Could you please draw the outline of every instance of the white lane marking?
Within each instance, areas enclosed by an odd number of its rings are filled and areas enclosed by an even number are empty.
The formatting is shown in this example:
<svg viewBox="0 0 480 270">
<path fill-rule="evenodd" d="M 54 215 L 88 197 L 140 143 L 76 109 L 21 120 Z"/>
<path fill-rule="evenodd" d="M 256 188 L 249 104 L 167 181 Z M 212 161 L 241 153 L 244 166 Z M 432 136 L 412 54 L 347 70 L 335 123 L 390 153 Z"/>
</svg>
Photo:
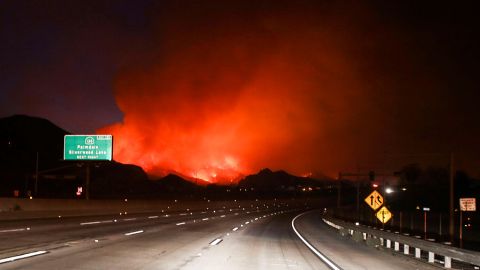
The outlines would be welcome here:
<svg viewBox="0 0 480 270">
<path fill-rule="evenodd" d="M 236 231 L 240 228 L 236 227 L 232 229 L 232 231 Z"/>
<path fill-rule="evenodd" d="M 186 224 L 185 222 L 181 222 L 179 223 L 175 224 L 178 226 Z"/>
<path fill-rule="evenodd" d="M 218 238 L 216 239 L 209 244 L 212 246 L 216 245 L 223 241 L 223 239 L 219 238 Z"/>
<path fill-rule="evenodd" d="M 186 216 L 188 214 L 186 213 L 181 213 L 178 215 L 182 216 Z"/>
<path fill-rule="evenodd" d="M 115 221 L 112 220 L 105 220 L 101 221 L 97 221 L 87 222 L 80 223 L 80 225 L 90 225 L 104 223 L 111 223 Z"/>
<path fill-rule="evenodd" d="M 343 269 L 338 266 L 332 261 L 325 256 L 314 247 L 305 239 L 302 236 L 297 230 L 295 226 L 295 220 L 299 217 L 307 213 L 308 212 L 303 212 L 305 213 L 300 214 L 293 218 L 291 222 L 292 228 L 301 241 L 315 254 L 325 263 L 332 269 L 335 270 L 341 270 Z"/>
<path fill-rule="evenodd" d="M 248 220 L 247 222 L 245 222 L 246 225 L 250 223 Z"/>
<path fill-rule="evenodd" d="M 47 253 L 47 251 L 41 250 L 43 251 L 39 251 L 28 253 L 15 256 L 2 259 L 0 259 L 0 264 L 6 263 L 8 262 L 12 262 L 16 260 L 27 258 L 40 255 Z"/>
<path fill-rule="evenodd" d="M 127 236 L 143 233 L 144 231 L 143 230 L 140 230 L 136 231 L 123 234 Z"/>
<path fill-rule="evenodd" d="M 223 218 L 227 215 L 222 215 L 219 217 Z"/>
<path fill-rule="evenodd" d="M 80 225 L 87 225 L 98 224 L 102 223 L 99 221 L 96 221 L 92 222 L 88 222 L 80 223 Z"/>
<path fill-rule="evenodd" d="M 23 231 L 28 230 L 26 231 L 30 230 L 29 226 L 28 228 L 22 228 L 14 229 L 0 230 L 0 233 L 12 232 L 16 232 Z"/>
<path fill-rule="evenodd" d="M 205 221 L 210 219 L 209 218 L 204 218 L 201 220 Z"/>
<path fill-rule="evenodd" d="M 157 216 L 150 216 L 147 218 L 151 219 L 155 219 L 159 217 Z"/>
<path fill-rule="evenodd" d="M 130 218 L 126 219 L 122 219 L 125 221 L 132 221 L 138 219 L 136 218 Z"/>
</svg>

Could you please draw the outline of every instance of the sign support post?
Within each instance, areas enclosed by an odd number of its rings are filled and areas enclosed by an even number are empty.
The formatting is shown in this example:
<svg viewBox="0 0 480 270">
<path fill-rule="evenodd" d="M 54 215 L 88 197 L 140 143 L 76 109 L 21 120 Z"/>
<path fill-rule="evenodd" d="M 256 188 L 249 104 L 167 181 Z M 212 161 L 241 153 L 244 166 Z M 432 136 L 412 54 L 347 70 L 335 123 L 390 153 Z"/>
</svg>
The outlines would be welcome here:
<svg viewBox="0 0 480 270">
<path fill-rule="evenodd" d="M 463 219 L 463 212 L 466 211 L 476 211 L 476 198 L 460 198 L 459 203 L 460 201 L 460 211 L 459 215 L 460 220 L 459 229 L 459 240 L 460 248 L 463 248 Z"/>
<path fill-rule="evenodd" d="M 459 216 L 460 216 L 459 219 L 460 219 L 459 224 L 459 242 L 460 248 L 463 248 L 463 223 L 462 225 L 463 221 L 462 219 L 463 213 L 463 211 L 460 211 Z"/>
<path fill-rule="evenodd" d="M 64 140 L 64 160 L 83 161 L 83 165 L 85 166 L 85 199 L 88 200 L 90 199 L 91 161 L 111 161 L 113 154 L 113 139 L 112 135 L 65 135 Z"/>
<path fill-rule="evenodd" d="M 88 162 L 85 162 L 86 169 L 86 173 L 85 194 L 85 199 L 88 200 L 90 199 L 90 162 L 86 161 Z"/>
</svg>

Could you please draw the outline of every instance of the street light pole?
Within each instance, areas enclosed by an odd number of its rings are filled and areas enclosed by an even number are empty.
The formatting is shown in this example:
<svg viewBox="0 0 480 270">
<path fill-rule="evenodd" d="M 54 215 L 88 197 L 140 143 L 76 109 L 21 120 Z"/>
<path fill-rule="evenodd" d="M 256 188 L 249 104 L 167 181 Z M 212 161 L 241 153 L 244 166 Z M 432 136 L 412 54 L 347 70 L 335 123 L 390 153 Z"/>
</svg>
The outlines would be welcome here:
<svg viewBox="0 0 480 270">
<path fill-rule="evenodd" d="M 449 193 L 449 233 L 451 242 L 453 243 L 454 237 L 454 185 L 454 155 L 452 151 L 450 154 L 450 162 Z"/>
</svg>

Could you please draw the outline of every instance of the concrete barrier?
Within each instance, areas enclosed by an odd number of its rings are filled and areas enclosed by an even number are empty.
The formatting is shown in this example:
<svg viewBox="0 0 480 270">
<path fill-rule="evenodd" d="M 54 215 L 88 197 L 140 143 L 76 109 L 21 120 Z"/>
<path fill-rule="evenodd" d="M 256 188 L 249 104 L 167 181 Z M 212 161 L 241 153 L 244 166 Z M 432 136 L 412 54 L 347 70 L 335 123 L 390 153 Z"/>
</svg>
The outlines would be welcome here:
<svg viewBox="0 0 480 270">
<path fill-rule="evenodd" d="M 159 212 L 190 211 L 227 208 L 246 208 L 259 207 L 267 202 L 271 205 L 277 203 L 288 203 L 300 205 L 305 205 L 305 200 L 239 200 L 219 201 L 201 200 L 197 201 L 179 200 L 94 200 L 53 199 L 35 199 L 13 198 L 0 198 L 0 220 L 11 220 L 41 218 L 51 218 L 61 216 L 76 216 L 103 215 L 123 213 Z"/>
</svg>

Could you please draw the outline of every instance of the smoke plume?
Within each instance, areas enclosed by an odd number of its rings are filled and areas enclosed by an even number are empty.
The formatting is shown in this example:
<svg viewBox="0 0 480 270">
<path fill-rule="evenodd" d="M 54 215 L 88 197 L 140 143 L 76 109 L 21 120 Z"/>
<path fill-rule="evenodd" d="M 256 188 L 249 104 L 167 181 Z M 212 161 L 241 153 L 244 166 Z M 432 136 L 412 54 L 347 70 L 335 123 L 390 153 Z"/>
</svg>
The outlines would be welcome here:
<svg viewBox="0 0 480 270">
<path fill-rule="evenodd" d="M 113 134 L 115 138 L 115 157 L 118 161 L 138 164 L 151 174 L 158 175 L 174 172 L 190 177 L 221 183 L 237 180 L 239 176 L 267 167 L 287 170 L 298 175 L 329 168 L 329 161 L 336 152 L 329 144 L 335 144 L 335 135 L 349 117 L 352 108 L 361 96 L 351 65 L 337 46 L 339 41 L 328 24 L 321 28 L 322 21 L 313 14 L 283 14 L 244 10 L 238 14 L 206 8 L 189 12 L 173 7 L 174 16 L 164 16 L 158 21 L 159 47 L 151 51 L 143 62 L 126 70 L 117 77 L 115 95 L 119 108 L 124 114 L 124 121 L 98 131 Z"/>
</svg>

